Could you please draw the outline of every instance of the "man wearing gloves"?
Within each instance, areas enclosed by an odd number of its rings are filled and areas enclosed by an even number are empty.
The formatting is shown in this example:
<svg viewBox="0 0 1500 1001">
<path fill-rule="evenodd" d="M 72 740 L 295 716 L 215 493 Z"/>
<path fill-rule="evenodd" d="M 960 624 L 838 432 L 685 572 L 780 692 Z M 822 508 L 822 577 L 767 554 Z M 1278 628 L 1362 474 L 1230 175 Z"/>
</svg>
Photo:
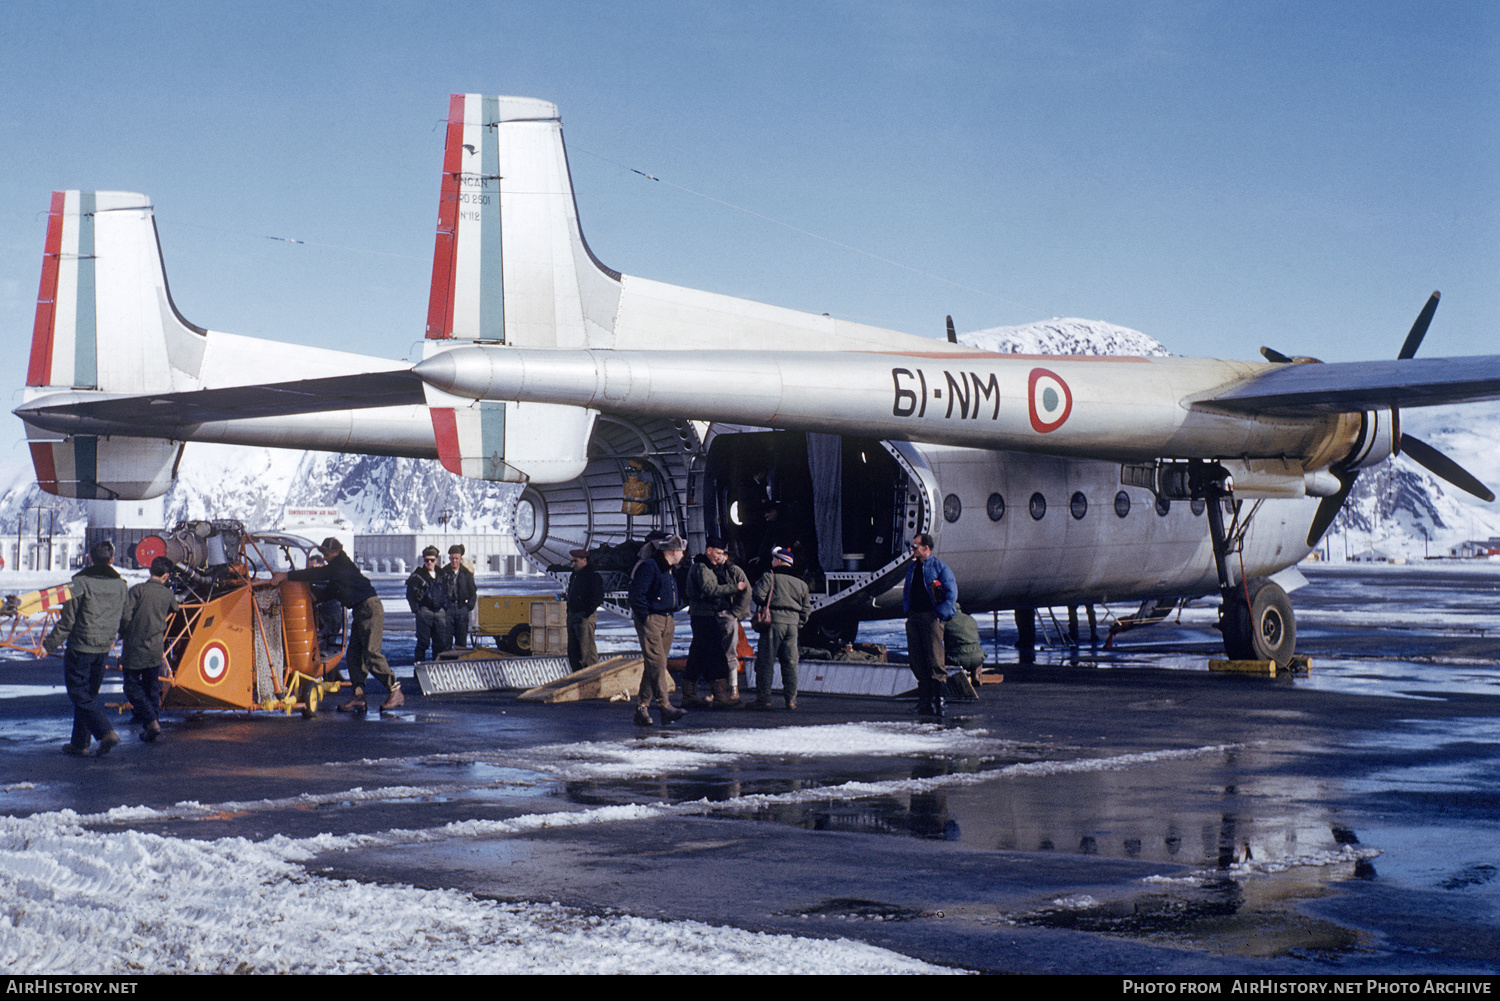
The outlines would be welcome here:
<svg viewBox="0 0 1500 1001">
<path fill-rule="evenodd" d="M 903 609 L 907 615 L 906 628 L 910 667 L 916 677 L 918 688 L 918 713 L 940 717 L 944 714 L 943 688 L 946 683 L 944 640 L 944 624 L 954 616 L 958 597 L 955 577 L 948 566 L 933 555 L 934 541 L 929 533 L 918 533 L 911 545 L 913 559 L 908 568 L 903 589 Z"/>
</svg>

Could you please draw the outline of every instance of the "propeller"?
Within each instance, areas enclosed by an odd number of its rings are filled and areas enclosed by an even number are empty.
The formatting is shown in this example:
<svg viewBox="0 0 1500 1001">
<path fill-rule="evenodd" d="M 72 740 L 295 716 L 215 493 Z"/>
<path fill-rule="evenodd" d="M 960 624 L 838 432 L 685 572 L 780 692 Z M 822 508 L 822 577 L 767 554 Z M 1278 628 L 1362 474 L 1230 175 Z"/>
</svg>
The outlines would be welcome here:
<svg viewBox="0 0 1500 1001">
<path fill-rule="evenodd" d="M 954 344 L 958 343 L 953 319 L 950 315 L 946 317 L 946 332 L 948 342 Z"/>
<path fill-rule="evenodd" d="M 1484 484 L 1448 456 L 1423 441 L 1403 432 L 1396 442 L 1395 453 L 1406 455 L 1435 475 L 1457 487 L 1488 502 L 1496 497 Z M 1339 471 L 1331 470 L 1341 483 L 1341 489 L 1333 495 L 1322 499 L 1311 524 L 1307 541 L 1309 546 L 1315 546 L 1330 526 L 1347 498 L 1358 476 L 1358 470 Z M 1426 334 L 1440 300 L 1440 293 L 1435 291 L 1427 301 L 1410 330 L 1397 356 L 1398 360 L 1406 360 L 1414 357 Z M 1301 361 L 1264 347 L 1260 350 L 1268 360 L 1281 363 Z"/>
<path fill-rule="evenodd" d="M 1402 433 L 1399 451 L 1444 480 L 1465 491 L 1487 502 L 1495 501 L 1495 494 L 1475 477 L 1453 460 L 1435 448 L 1408 434 Z"/>
</svg>

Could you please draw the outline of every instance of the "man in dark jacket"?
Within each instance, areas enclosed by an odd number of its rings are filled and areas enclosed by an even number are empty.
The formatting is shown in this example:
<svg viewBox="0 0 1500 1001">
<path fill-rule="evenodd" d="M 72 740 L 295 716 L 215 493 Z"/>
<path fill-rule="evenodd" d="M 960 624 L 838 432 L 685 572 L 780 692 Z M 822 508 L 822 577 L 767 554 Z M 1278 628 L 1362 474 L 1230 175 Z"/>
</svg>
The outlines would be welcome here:
<svg viewBox="0 0 1500 1001">
<path fill-rule="evenodd" d="M 352 698 L 340 707 L 339 711 L 364 712 L 367 707 L 364 688 L 367 672 L 376 676 L 386 685 L 390 694 L 380 710 L 393 710 L 405 702 L 399 682 L 382 653 L 384 608 L 373 586 L 344 552 L 342 544 L 336 537 L 329 537 L 318 545 L 328 563 L 320 567 L 312 566 L 286 574 L 274 574 L 273 580 L 289 579 L 307 582 L 326 582 L 333 585 L 333 596 L 353 612 L 348 650 L 348 661 L 352 690 Z"/>
<path fill-rule="evenodd" d="M 154 742 L 160 734 L 159 711 L 162 695 L 161 674 L 166 665 L 165 650 L 166 631 L 172 616 L 179 611 L 179 605 L 167 581 L 173 569 L 173 562 L 163 555 L 152 560 L 149 580 L 129 589 L 121 632 L 122 642 L 121 666 L 124 674 L 124 694 L 131 706 L 134 721 L 142 726 L 141 740 Z"/>
<path fill-rule="evenodd" d="M 423 565 L 415 570 L 406 581 L 406 598 L 416 621 L 416 641 L 414 660 L 425 660 L 430 643 L 434 659 L 450 647 L 451 639 L 447 610 L 449 598 L 444 578 L 438 568 L 440 553 L 436 546 L 427 546 L 422 553 Z"/>
<path fill-rule="evenodd" d="M 658 705 L 662 724 L 672 723 L 686 714 L 683 710 L 672 707 L 668 697 L 672 684 L 667 667 L 668 656 L 675 633 L 674 612 L 682 606 L 673 569 L 683 558 L 685 543 L 679 536 L 667 536 L 650 542 L 632 571 L 629 599 L 644 660 L 642 677 L 634 721 L 641 726 L 655 725 L 648 710 L 653 701 Z"/>
<path fill-rule="evenodd" d="M 588 550 L 579 548 L 570 552 L 573 568 L 567 591 L 566 604 L 566 622 L 569 666 L 573 672 L 596 664 L 599 660 L 595 640 L 597 611 L 604 601 L 603 579 L 598 572 L 589 566 Z"/>
<path fill-rule="evenodd" d="M 736 652 L 739 620 L 749 615 L 750 597 L 748 579 L 743 570 L 730 561 L 724 539 L 709 536 L 704 554 L 694 558 L 688 571 L 687 590 L 693 639 L 689 650 L 684 678 L 683 705 L 704 704 L 696 695 L 699 677 L 711 683 L 713 708 L 734 708 L 740 704 L 731 693 L 731 662 L 737 673 L 738 663 Z"/>
<path fill-rule="evenodd" d="M 913 559 L 908 568 L 903 589 L 903 609 L 907 615 L 906 631 L 908 642 L 909 665 L 917 680 L 919 701 L 918 712 L 925 715 L 943 716 L 943 688 L 946 683 L 944 640 L 944 624 L 954 617 L 958 597 L 956 580 L 950 568 L 933 555 L 934 539 L 929 533 L 919 533 L 911 543 Z"/>
<path fill-rule="evenodd" d="M 464 544 L 456 544 L 449 547 L 449 564 L 442 569 L 442 579 L 447 592 L 447 602 L 446 611 L 452 647 L 467 647 L 471 613 L 477 608 L 477 587 L 474 574 L 464 563 L 465 548 Z"/>
<path fill-rule="evenodd" d="M 71 598 L 65 605 L 58 623 L 42 644 L 50 655 L 66 643 L 64 666 L 66 691 L 75 708 L 71 741 L 62 747 L 65 752 L 76 755 L 84 754 L 95 737 L 99 739 L 98 756 L 107 755 L 120 741 L 98 699 L 108 654 L 120 629 L 128 591 L 125 583 L 111 565 L 114 553 L 113 543 L 102 540 L 90 550 L 91 565 L 74 576 L 71 586 Z"/>
</svg>

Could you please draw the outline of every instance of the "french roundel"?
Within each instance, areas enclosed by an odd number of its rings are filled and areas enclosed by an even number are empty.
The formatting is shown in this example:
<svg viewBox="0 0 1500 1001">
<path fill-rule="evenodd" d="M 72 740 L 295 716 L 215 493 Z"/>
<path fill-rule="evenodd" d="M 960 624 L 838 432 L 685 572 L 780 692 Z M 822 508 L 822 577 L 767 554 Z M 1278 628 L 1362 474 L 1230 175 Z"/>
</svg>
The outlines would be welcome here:
<svg viewBox="0 0 1500 1001">
<path fill-rule="evenodd" d="M 1039 433 L 1049 432 L 1061 426 L 1071 413 L 1072 401 L 1070 389 L 1062 378 L 1055 373 L 1043 368 L 1034 368 L 1029 375 L 1028 405 L 1031 425 Z"/>
<path fill-rule="evenodd" d="M 222 642 L 215 640 L 207 643 L 200 654 L 199 661 L 200 672 L 205 681 L 211 684 L 217 683 L 225 677 L 229 663 L 229 652 Z"/>
</svg>

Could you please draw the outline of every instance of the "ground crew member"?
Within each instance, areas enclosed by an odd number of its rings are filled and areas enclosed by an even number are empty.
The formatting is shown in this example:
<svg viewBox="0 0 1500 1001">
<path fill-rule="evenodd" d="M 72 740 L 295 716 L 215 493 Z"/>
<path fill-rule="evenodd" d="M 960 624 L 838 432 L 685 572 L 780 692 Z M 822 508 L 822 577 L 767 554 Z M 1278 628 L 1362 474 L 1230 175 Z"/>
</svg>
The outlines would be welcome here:
<svg viewBox="0 0 1500 1001">
<path fill-rule="evenodd" d="M 124 676 L 124 695 L 131 705 L 134 721 L 142 726 L 140 737 L 143 741 L 154 742 L 160 734 L 159 711 L 162 695 L 161 674 L 166 665 L 166 632 L 171 616 L 179 611 L 179 605 L 167 582 L 174 565 L 168 557 L 158 556 L 151 562 L 149 579 L 131 588 L 127 598 L 121 631 L 122 641 L 121 665 Z"/>
<path fill-rule="evenodd" d="M 364 689 L 367 673 L 375 675 L 389 689 L 389 696 L 380 708 L 384 711 L 397 708 L 404 703 L 404 697 L 397 679 L 382 652 L 384 608 L 374 588 L 344 552 L 342 544 L 335 536 L 323 540 L 318 547 L 327 561 L 325 566 L 312 566 L 286 574 L 278 573 L 272 576 L 276 582 L 287 579 L 309 582 L 327 582 L 333 585 L 334 596 L 353 613 L 348 651 L 348 661 L 352 692 L 350 700 L 338 707 L 341 712 L 365 712 L 367 707 Z"/>
<path fill-rule="evenodd" d="M 684 677 L 684 705 L 704 702 L 696 698 L 699 677 L 711 683 L 713 708 L 734 708 L 739 704 L 732 692 L 730 663 L 734 672 L 738 670 L 737 644 L 739 620 L 750 614 L 750 584 L 744 571 L 730 560 L 723 538 L 708 537 L 704 554 L 694 558 L 688 574 L 687 589 L 693 636 Z"/>
<path fill-rule="evenodd" d="M 944 627 L 945 663 L 963 668 L 977 679 L 979 669 L 984 663 L 986 658 L 976 620 L 959 607 L 952 618 Z"/>
<path fill-rule="evenodd" d="M 1078 606 L 1070 605 L 1068 609 L 1069 633 L 1071 644 L 1075 648 L 1080 645 L 1080 638 Z M 1093 603 L 1088 603 L 1086 607 L 1089 630 L 1089 639 L 1090 645 L 1097 645 L 1097 626 L 1095 609 Z"/>
<path fill-rule="evenodd" d="M 629 600 L 644 660 L 642 677 L 634 720 L 640 726 L 654 726 L 649 710 L 653 701 L 658 706 L 662 725 L 673 722 L 685 715 L 685 711 L 671 706 L 669 696 L 672 683 L 667 669 L 667 660 L 675 633 L 674 612 L 682 606 L 673 568 L 682 561 L 686 544 L 681 537 L 670 535 L 652 541 L 632 570 Z"/>
<path fill-rule="evenodd" d="M 579 671 L 599 662 L 595 639 L 597 611 L 604 601 L 604 587 L 601 575 L 589 566 L 588 551 L 580 548 L 571 550 L 572 572 L 566 594 L 566 625 L 568 645 L 568 659 L 571 671 Z"/>
<path fill-rule="evenodd" d="M 757 648 L 755 669 L 757 698 L 751 709 L 769 710 L 775 663 L 779 660 L 782 671 L 783 693 L 787 710 L 796 710 L 800 627 L 807 622 L 811 611 L 810 595 L 806 583 L 789 571 L 795 558 L 790 549 L 778 547 L 771 550 L 771 568 L 758 579 L 752 593 L 754 604 L 769 608 L 770 625 L 763 627 Z"/>
<path fill-rule="evenodd" d="M 452 647 L 467 647 L 471 613 L 477 608 L 477 587 L 473 573 L 464 563 L 465 545 L 456 544 L 449 547 L 449 563 L 442 571 L 443 582 L 447 590 L 447 604 L 446 609 Z"/>
<path fill-rule="evenodd" d="M 86 753 L 93 739 L 98 738 L 97 756 L 105 756 L 118 745 L 119 739 L 98 699 L 108 654 L 120 629 L 128 592 L 126 584 L 111 565 L 114 553 L 113 543 L 106 540 L 95 544 L 90 551 L 91 565 L 74 576 L 70 587 L 71 595 L 56 626 L 44 641 L 43 647 L 50 655 L 66 643 L 64 665 L 67 694 L 74 705 L 74 719 L 71 740 L 62 747 L 67 754 L 80 755 Z"/>
<path fill-rule="evenodd" d="M 934 541 L 930 533 L 919 533 L 912 542 L 913 561 L 908 567 L 903 590 L 903 609 L 908 616 L 906 626 L 910 667 L 916 677 L 918 688 L 918 712 L 925 715 L 943 716 L 943 688 L 946 683 L 944 644 L 944 624 L 954 616 L 958 599 L 956 581 L 950 567 L 933 555 Z"/>
<path fill-rule="evenodd" d="M 428 545 L 422 552 L 423 566 L 416 568 L 406 582 L 406 598 L 416 621 L 416 641 L 414 659 L 418 661 L 425 660 L 430 643 L 434 660 L 452 644 L 447 609 L 449 603 L 447 588 L 438 568 L 440 554 L 438 548 Z"/>
<path fill-rule="evenodd" d="M 333 594 L 332 584 L 311 584 L 309 588 L 314 603 L 320 654 L 325 658 L 341 652 L 345 611 L 343 606 Z M 315 549 L 308 554 L 307 563 L 308 567 L 322 567 L 328 564 L 321 554 Z M 332 680 L 341 680 L 341 671 L 337 669 L 328 677 Z"/>
</svg>

